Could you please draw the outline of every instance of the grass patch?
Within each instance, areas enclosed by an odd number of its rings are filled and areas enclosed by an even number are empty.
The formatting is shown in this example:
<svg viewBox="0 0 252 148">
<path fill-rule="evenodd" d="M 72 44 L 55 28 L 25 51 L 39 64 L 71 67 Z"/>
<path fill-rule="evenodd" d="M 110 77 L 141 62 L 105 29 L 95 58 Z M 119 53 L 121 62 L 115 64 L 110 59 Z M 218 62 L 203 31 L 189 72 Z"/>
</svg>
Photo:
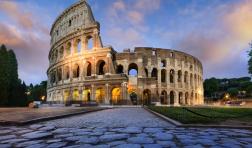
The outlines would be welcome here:
<svg viewBox="0 0 252 148">
<path fill-rule="evenodd" d="M 185 108 L 181 107 L 165 107 L 151 106 L 148 108 L 166 116 L 170 118 L 178 121 L 184 124 L 220 124 L 227 121 L 241 122 L 251 124 L 252 122 L 252 109 L 250 108 L 213 108 L 205 107 L 207 108 L 189 107 Z"/>
</svg>

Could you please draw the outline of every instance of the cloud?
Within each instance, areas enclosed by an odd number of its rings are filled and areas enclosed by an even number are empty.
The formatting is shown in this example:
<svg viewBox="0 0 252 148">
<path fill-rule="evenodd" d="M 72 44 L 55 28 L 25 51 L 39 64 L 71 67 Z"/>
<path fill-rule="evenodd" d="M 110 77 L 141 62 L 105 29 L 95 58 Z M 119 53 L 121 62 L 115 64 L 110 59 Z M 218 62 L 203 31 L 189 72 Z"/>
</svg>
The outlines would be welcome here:
<svg viewBox="0 0 252 148">
<path fill-rule="evenodd" d="M 41 23 L 42 20 L 36 12 L 32 9 L 28 3 L 18 3 L 14 1 L 0 1 L 0 15 L 3 14 L 9 19 L 1 20 L 0 27 L 0 44 L 5 44 L 9 48 L 13 49 L 16 54 L 19 66 L 19 75 L 21 79 L 25 80 L 26 83 L 38 83 L 41 79 L 46 79 L 46 70 L 48 66 L 48 62 L 47 58 L 48 52 L 50 48 L 49 44 L 50 42 L 49 31 L 48 27 Z M 23 11 L 23 8 L 26 8 L 26 11 Z"/>
</svg>

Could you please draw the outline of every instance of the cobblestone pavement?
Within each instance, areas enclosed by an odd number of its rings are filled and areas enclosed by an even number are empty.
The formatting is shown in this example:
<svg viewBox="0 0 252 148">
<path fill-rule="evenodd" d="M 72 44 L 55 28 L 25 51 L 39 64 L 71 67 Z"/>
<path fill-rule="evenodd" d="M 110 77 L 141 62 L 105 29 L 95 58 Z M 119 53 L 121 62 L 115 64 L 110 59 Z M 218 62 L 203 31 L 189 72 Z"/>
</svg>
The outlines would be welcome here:
<svg viewBox="0 0 252 148">
<path fill-rule="evenodd" d="M 203 147 L 210 147 L 214 148 L 225 147 L 230 148 L 243 147 L 252 148 L 252 130 L 230 129 L 198 128 L 178 128 L 158 118 L 141 108 L 121 108 L 119 109 L 107 110 L 73 117 L 64 119 L 60 119 L 43 123 L 35 124 L 23 127 L 0 127 L 0 148 L 9 147 L 29 147 L 33 148 L 58 147 L 93 147 L 104 148 L 109 147 L 128 148 L 126 147 L 135 148 L 145 147 L 148 148 L 171 147 L 194 147 L 198 148 Z"/>
</svg>

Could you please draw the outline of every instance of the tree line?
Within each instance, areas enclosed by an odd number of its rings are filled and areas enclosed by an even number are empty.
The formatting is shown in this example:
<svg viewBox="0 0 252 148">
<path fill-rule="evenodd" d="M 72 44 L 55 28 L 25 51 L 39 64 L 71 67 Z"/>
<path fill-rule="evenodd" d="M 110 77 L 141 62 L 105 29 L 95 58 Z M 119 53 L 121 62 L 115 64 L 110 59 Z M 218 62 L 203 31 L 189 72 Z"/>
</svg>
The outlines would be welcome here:
<svg viewBox="0 0 252 148">
<path fill-rule="evenodd" d="M 18 78 L 18 63 L 16 57 L 16 56 L 13 50 L 8 50 L 5 45 L 1 45 L 0 50 L 0 106 L 3 107 L 12 107 L 23 106 L 27 106 L 29 102 L 31 102 L 35 100 L 38 100 L 42 98 L 42 96 L 46 96 L 46 81 L 41 82 L 41 84 L 33 86 L 34 85 L 26 86 L 25 82 Z"/>
</svg>

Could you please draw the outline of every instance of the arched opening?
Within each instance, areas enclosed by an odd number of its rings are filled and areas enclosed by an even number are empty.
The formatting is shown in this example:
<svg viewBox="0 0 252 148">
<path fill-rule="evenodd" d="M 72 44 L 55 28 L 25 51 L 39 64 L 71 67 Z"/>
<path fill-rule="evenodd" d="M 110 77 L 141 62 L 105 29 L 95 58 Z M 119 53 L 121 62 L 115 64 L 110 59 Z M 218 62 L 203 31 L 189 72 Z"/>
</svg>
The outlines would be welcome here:
<svg viewBox="0 0 252 148">
<path fill-rule="evenodd" d="M 193 74 L 191 72 L 190 77 L 190 84 L 192 88 L 193 80 Z"/>
<path fill-rule="evenodd" d="M 152 104 L 151 103 L 151 91 L 149 89 L 145 89 L 143 92 L 143 104 L 146 105 Z"/>
<path fill-rule="evenodd" d="M 188 105 L 189 103 L 189 93 L 187 91 L 185 94 L 185 104 Z"/>
<path fill-rule="evenodd" d="M 105 93 L 104 89 L 103 88 L 100 88 L 96 89 L 96 95 L 95 93 L 96 102 L 100 104 L 104 103 Z"/>
<path fill-rule="evenodd" d="M 105 66 L 106 64 L 104 60 L 101 60 L 97 62 L 97 74 L 100 75 L 104 75 L 106 71 L 105 67 L 106 68 Z"/>
<path fill-rule="evenodd" d="M 55 83 L 56 81 L 56 72 L 54 71 L 52 72 L 51 73 L 51 83 Z"/>
<path fill-rule="evenodd" d="M 133 76 L 137 76 L 138 74 L 138 68 L 137 64 L 133 63 L 131 63 L 128 67 L 128 75 Z"/>
<path fill-rule="evenodd" d="M 74 89 L 72 96 L 73 94 L 73 101 L 79 101 L 79 95 L 80 97 L 79 92 L 79 90 L 78 89 Z"/>
<path fill-rule="evenodd" d="M 179 92 L 179 104 L 183 104 L 183 93 L 181 92 Z"/>
<path fill-rule="evenodd" d="M 174 83 L 174 76 L 175 72 L 172 68 L 170 71 L 170 83 Z"/>
<path fill-rule="evenodd" d="M 160 66 L 161 68 L 165 68 L 166 66 L 166 60 L 162 60 Z"/>
<path fill-rule="evenodd" d="M 63 80 L 62 79 L 62 69 L 60 67 L 57 71 L 58 82 L 59 81 Z"/>
<path fill-rule="evenodd" d="M 86 102 L 90 102 L 91 100 L 91 90 L 88 88 L 84 90 L 83 93 L 83 101 Z"/>
<path fill-rule="evenodd" d="M 80 68 L 78 64 L 76 64 L 74 65 L 73 74 L 73 78 L 78 78 L 80 75 Z"/>
<path fill-rule="evenodd" d="M 123 66 L 122 65 L 118 65 L 117 68 L 117 74 L 121 74 L 124 73 L 123 70 Z"/>
<path fill-rule="evenodd" d="M 174 105 L 175 99 L 175 95 L 174 91 L 170 91 L 170 96 L 169 94 L 170 100 L 170 104 L 173 105 Z"/>
<path fill-rule="evenodd" d="M 188 83 L 188 73 L 189 72 L 185 71 L 184 78 L 184 83 Z"/>
<path fill-rule="evenodd" d="M 113 88 L 111 94 L 112 95 L 111 98 L 111 103 L 114 104 L 118 104 L 120 102 L 121 96 L 121 92 L 120 88 L 116 87 L 118 88 Z"/>
<path fill-rule="evenodd" d="M 147 79 L 148 77 L 148 70 L 149 69 L 145 68 L 145 75 Z"/>
<path fill-rule="evenodd" d="M 54 56 L 56 57 L 54 57 L 55 63 L 58 59 L 58 50 L 55 50 L 55 52 Z"/>
<path fill-rule="evenodd" d="M 166 81 L 166 71 L 167 70 L 163 69 L 161 71 L 161 82 L 165 83 Z"/>
<path fill-rule="evenodd" d="M 167 104 L 167 93 L 164 89 L 164 91 L 162 91 L 160 101 L 161 104 Z"/>
<path fill-rule="evenodd" d="M 64 102 L 67 102 L 69 99 L 70 94 L 69 90 L 65 90 L 64 93 L 64 98 L 63 96 Z"/>
<path fill-rule="evenodd" d="M 153 68 L 151 75 L 152 78 L 155 78 L 156 81 L 158 79 L 157 74 L 157 68 Z"/>
<path fill-rule="evenodd" d="M 131 92 L 130 94 L 130 98 L 133 105 L 137 105 L 137 94 L 135 92 Z"/>
<path fill-rule="evenodd" d="M 182 77 L 182 71 L 180 69 L 178 72 L 178 82 L 183 82 L 181 81 Z"/>
<path fill-rule="evenodd" d="M 61 58 L 63 58 L 64 54 L 64 47 L 62 46 L 59 51 L 60 57 Z"/>
<path fill-rule="evenodd" d="M 92 72 L 92 70 L 91 63 L 89 62 L 87 62 L 86 67 L 86 76 L 91 76 Z"/>
<path fill-rule="evenodd" d="M 64 70 L 64 76 L 65 80 L 68 80 L 70 77 L 70 70 L 69 66 L 66 66 Z"/>
<path fill-rule="evenodd" d="M 82 46 L 81 41 L 79 38 L 76 42 L 76 51 L 74 52 L 78 53 L 82 52 L 81 51 Z"/>
<path fill-rule="evenodd" d="M 66 48 L 66 55 L 70 55 L 71 53 L 71 44 L 72 43 L 68 42 Z"/>
<path fill-rule="evenodd" d="M 93 39 L 90 35 L 87 39 L 87 49 L 89 50 L 93 49 Z"/>
</svg>

